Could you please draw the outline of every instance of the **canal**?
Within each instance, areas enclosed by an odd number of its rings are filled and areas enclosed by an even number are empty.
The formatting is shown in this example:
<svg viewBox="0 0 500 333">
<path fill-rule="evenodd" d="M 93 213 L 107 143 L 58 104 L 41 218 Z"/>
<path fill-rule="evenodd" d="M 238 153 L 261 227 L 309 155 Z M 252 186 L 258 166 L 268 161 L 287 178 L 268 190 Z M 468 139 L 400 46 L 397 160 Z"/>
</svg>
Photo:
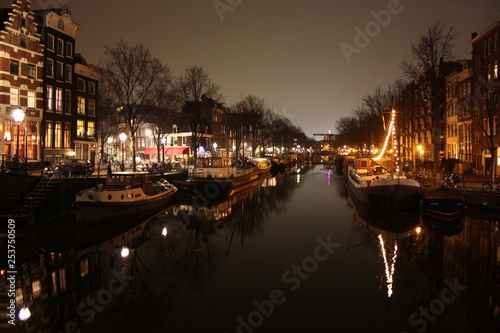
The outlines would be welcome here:
<svg viewBox="0 0 500 333">
<path fill-rule="evenodd" d="M 209 201 L 202 195 L 180 201 L 154 218 L 126 226 L 103 227 L 76 232 L 68 226 L 39 232 L 29 240 L 27 258 L 34 258 L 25 270 L 25 299 L 37 321 L 30 319 L 29 325 L 55 332 L 402 332 L 498 332 L 500 311 L 499 277 L 500 253 L 500 218 L 475 212 L 457 221 L 427 220 L 414 213 L 397 214 L 369 211 L 349 201 L 343 178 L 320 164 L 261 180 L 257 186 L 249 188 L 225 200 Z"/>
</svg>

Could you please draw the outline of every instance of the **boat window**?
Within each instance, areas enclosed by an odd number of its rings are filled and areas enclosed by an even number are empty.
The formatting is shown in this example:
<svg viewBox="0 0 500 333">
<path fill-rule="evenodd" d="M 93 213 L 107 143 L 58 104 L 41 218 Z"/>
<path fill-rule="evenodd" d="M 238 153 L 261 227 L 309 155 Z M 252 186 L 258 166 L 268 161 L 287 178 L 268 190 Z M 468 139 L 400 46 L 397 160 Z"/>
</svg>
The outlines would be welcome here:
<svg viewBox="0 0 500 333">
<path fill-rule="evenodd" d="M 366 160 L 361 160 L 360 162 L 360 166 L 361 168 L 365 168 L 369 165 L 368 164 Z"/>
<path fill-rule="evenodd" d="M 214 159 L 213 162 L 213 166 L 220 166 L 220 160 L 218 159 Z"/>
</svg>

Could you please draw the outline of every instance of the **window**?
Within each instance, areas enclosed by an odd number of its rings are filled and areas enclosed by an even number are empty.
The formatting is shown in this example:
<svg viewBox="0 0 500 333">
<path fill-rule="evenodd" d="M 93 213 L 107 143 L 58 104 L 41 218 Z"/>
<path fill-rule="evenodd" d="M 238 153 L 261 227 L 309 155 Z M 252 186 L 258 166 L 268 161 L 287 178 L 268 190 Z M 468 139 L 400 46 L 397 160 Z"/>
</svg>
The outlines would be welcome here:
<svg viewBox="0 0 500 333">
<path fill-rule="evenodd" d="M 36 66 L 31 64 L 28 64 L 27 67 L 27 77 L 35 79 L 36 77 Z"/>
<path fill-rule="evenodd" d="M 53 52 L 54 48 L 54 36 L 49 34 L 47 36 L 47 44 L 46 46 L 48 50 L 52 50 Z"/>
<path fill-rule="evenodd" d="M 495 33 L 494 38 L 494 52 L 497 52 L 498 50 L 498 33 Z"/>
<path fill-rule="evenodd" d="M 28 48 L 28 38 L 26 36 L 22 35 L 20 37 L 20 46 L 24 48 Z"/>
<path fill-rule="evenodd" d="M 78 119 L 77 122 L 77 136 L 82 137 L 84 136 L 85 132 L 85 122 L 82 120 Z"/>
<path fill-rule="evenodd" d="M 15 75 L 19 75 L 19 61 L 12 59 L 10 61 L 10 74 Z"/>
<path fill-rule="evenodd" d="M 46 89 L 46 99 L 47 103 L 46 108 L 48 111 L 52 111 L 53 109 L 53 87 L 51 86 L 47 86 Z"/>
<path fill-rule="evenodd" d="M 6 119 L 4 123 L 4 140 L 7 141 L 11 141 L 12 139 L 12 120 L 10 119 Z"/>
<path fill-rule="evenodd" d="M 85 92 L 85 81 L 82 79 L 78 78 L 77 81 L 77 90 L 83 92 Z"/>
<path fill-rule="evenodd" d="M 95 123 L 91 121 L 90 120 L 87 124 L 87 136 L 90 137 L 94 137 L 95 135 Z"/>
<path fill-rule="evenodd" d="M 93 82 L 88 82 L 88 93 L 94 95 L 95 95 L 95 83 Z"/>
<path fill-rule="evenodd" d="M 26 28 L 27 26 L 27 22 L 26 18 L 23 17 L 21 20 L 21 24 L 23 28 Z"/>
<path fill-rule="evenodd" d="M 72 66 L 68 64 L 66 64 L 65 67 L 65 80 L 69 82 L 72 82 Z"/>
<path fill-rule="evenodd" d="M 64 142 L 64 148 L 70 148 L 71 146 L 71 132 L 70 130 L 71 128 L 69 123 L 65 123 L 64 128 L 64 136 L 63 134 Z"/>
<path fill-rule="evenodd" d="M 64 108 L 66 113 L 71 113 L 71 90 L 65 90 L 64 101 Z"/>
<path fill-rule="evenodd" d="M 46 75 L 49 77 L 54 77 L 54 63 L 53 59 L 47 58 L 46 61 Z"/>
<path fill-rule="evenodd" d="M 77 113 L 80 114 L 85 114 L 85 98 L 80 96 L 78 96 L 77 103 Z"/>
<path fill-rule="evenodd" d="M 61 148 L 62 146 L 62 125 L 60 122 L 56 122 L 55 127 L 55 148 Z"/>
<path fill-rule="evenodd" d="M 34 91 L 28 91 L 28 108 L 36 108 L 36 92 Z"/>
<path fill-rule="evenodd" d="M 63 92 L 62 88 L 56 88 L 56 96 L 55 103 L 56 101 L 55 110 L 57 112 L 62 112 L 63 110 Z"/>
<path fill-rule="evenodd" d="M 89 273 L 89 269 L 88 260 L 87 258 L 80 260 L 80 275 L 82 278 L 87 276 Z"/>
<path fill-rule="evenodd" d="M 72 57 L 73 55 L 73 44 L 69 42 L 66 42 L 66 56 L 68 57 Z"/>
<path fill-rule="evenodd" d="M 16 106 L 20 105 L 19 104 L 19 89 L 17 88 L 10 88 L 10 104 Z"/>
<path fill-rule="evenodd" d="M 52 148 L 52 143 L 53 133 L 52 122 L 46 122 L 45 131 L 45 147 L 48 148 Z"/>
<path fill-rule="evenodd" d="M 488 40 L 488 55 L 491 55 L 492 51 L 493 43 L 492 44 L 492 40 L 491 36 Z"/>
<path fill-rule="evenodd" d="M 33 298 L 36 299 L 40 297 L 41 295 L 41 284 L 40 280 L 38 280 L 33 282 L 32 283 L 32 288 Z"/>
<path fill-rule="evenodd" d="M 63 40 L 58 38 L 57 41 L 57 48 L 56 53 L 59 55 L 64 55 L 64 42 Z"/>
<path fill-rule="evenodd" d="M 58 28 L 62 30 L 64 30 L 64 22 L 60 19 L 58 22 Z"/>
<path fill-rule="evenodd" d="M 496 79 L 498 78 L 498 60 L 495 60 L 493 70 L 493 78 Z"/>
<path fill-rule="evenodd" d="M 61 62 L 57 62 L 56 67 L 56 79 L 61 81 L 64 80 L 63 63 Z"/>
<path fill-rule="evenodd" d="M 91 116 L 95 116 L 95 100 L 88 99 L 87 112 L 88 115 Z"/>
<path fill-rule="evenodd" d="M 483 57 L 486 58 L 487 56 L 487 41 L 484 41 L 483 46 Z"/>
</svg>

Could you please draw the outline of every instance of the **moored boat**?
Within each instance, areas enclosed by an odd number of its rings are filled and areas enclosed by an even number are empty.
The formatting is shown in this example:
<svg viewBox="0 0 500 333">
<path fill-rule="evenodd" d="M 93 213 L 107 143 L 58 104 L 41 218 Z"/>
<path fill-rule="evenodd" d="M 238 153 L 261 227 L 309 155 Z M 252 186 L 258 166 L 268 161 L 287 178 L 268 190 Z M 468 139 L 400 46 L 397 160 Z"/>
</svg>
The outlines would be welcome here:
<svg viewBox="0 0 500 333">
<path fill-rule="evenodd" d="M 139 218 L 146 218 L 165 208 L 176 192 L 177 188 L 165 180 L 154 182 L 149 182 L 149 173 L 143 172 L 116 172 L 111 174 L 107 177 L 105 185 L 101 185 L 96 188 L 88 189 L 82 191 L 77 194 L 74 206 L 76 210 L 77 222 L 80 225 L 85 225 L 103 222 Z"/>
<path fill-rule="evenodd" d="M 346 175 L 349 192 L 356 200 L 372 208 L 383 209 L 418 209 L 422 191 L 420 183 L 412 179 L 407 179 L 401 172 L 393 173 L 388 171 L 392 169 L 391 159 L 384 159 L 358 158 L 354 160 L 354 165 L 348 165 L 346 169 Z"/>
<path fill-rule="evenodd" d="M 259 174 L 264 174 L 271 171 L 272 164 L 270 160 L 270 159 L 263 157 L 259 157 L 257 158 L 253 158 L 252 161 L 256 166 Z"/>
<path fill-rule="evenodd" d="M 198 158 L 196 168 L 189 171 L 188 178 L 184 181 L 173 181 L 177 186 L 200 191 L 209 197 L 214 198 L 228 193 L 230 190 L 247 184 L 258 178 L 257 166 L 249 165 L 234 166 L 232 162 L 232 158 L 222 157 L 207 157 L 205 158 Z"/>
<path fill-rule="evenodd" d="M 421 204 L 425 214 L 432 215 L 441 219 L 447 219 L 452 220 L 462 215 L 465 211 L 465 207 L 463 195 L 460 191 L 442 186 L 437 188 L 427 189 L 424 192 Z"/>
</svg>

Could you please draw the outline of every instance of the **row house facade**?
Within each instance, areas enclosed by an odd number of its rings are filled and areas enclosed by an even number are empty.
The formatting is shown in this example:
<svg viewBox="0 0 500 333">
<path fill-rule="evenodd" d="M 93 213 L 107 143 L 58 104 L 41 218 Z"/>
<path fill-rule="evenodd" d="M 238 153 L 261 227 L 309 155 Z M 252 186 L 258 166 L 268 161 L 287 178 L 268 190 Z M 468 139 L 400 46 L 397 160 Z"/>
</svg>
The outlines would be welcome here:
<svg viewBox="0 0 500 333">
<path fill-rule="evenodd" d="M 76 36 L 80 26 L 73 21 L 69 10 L 66 6 L 61 9 L 53 9 L 37 11 L 36 15 L 44 46 L 44 85 L 43 89 L 44 111 L 41 129 L 41 134 L 43 150 L 43 160 L 48 161 L 58 161 L 65 158 L 76 158 L 94 161 L 96 148 L 97 104 L 97 97 L 98 73 L 87 65 L 81 55 L 75 53 Z"/>
<path fill-rule="evenodd" d="M 500 132 L 499 125 L 500 111 L 499 100 L 500 82 L 499 75 L 500 47 L 499 43 L 500 25 L 500 21 L 496 21 L 479 34 L 472 33 L 472 59 L 474 67 L 472 86 L 471 107 L 474 115 L 473 120 L 473 128 L 475 139 L 474 146 L 474 150 L 476 169 L 487 176 L 490 173 L 491 165 L 495 165 L 497 177 L 500 173 L 500 161 L 498 149 L 494 157 L 491 151 L 493 147 L 498 147 L 500 143 Z"/>
<path fill-rule="evenodd" d="M 43 99 L 43 46 L 41 42 L 41 37 L 37 30 L 37 26 L 34 20 L 34 14 L 30 9 L 30 0 L 17 0 L 10 8 L 0 9 L 0 69 L 1 73 L 0 84 L 0 152 L 7 160 L 15 155 L 32 159 L 41 159 L 42 152 L 40 143 Z M 15 121 L 13 113 L 15 109 L 20 109 L 24 115 L 23 121 Z"/>
</svg>

